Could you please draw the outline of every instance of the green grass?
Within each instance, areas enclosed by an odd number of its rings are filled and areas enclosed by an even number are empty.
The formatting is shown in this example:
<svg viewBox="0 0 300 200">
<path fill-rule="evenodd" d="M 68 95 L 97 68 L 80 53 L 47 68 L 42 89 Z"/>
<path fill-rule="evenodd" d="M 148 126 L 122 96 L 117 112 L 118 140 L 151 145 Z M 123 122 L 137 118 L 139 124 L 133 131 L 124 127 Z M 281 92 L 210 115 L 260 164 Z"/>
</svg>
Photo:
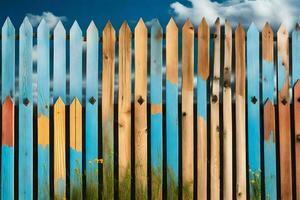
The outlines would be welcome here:
<svg viewBox="0 0 300 200">
<path fill-rule="evenodd" d="M 98 176 L 98 167 L 99 163 L 102 163 L 102 160 L 97 158 L 89 162 L 90 167 L 94 167 L 96 169 L 92 172 L 90 172 L 89 177 L 97 177 L 89 182 L 86 183 L 86 199 L 89 200 L 98 199 L 98 190 L 99 186 L 97 181 Z M 86 171 L 85 174 L 86 176 Z"/>
<path fill-rule="evenodd" d="M 152 167 L 151 172 L 151 180 L 152 184 L 151 186 L 152 192 L 151 190 L 152 199 L 160 199 L 162 196 L 162 168 L 159 164 L 157 167 Z"/>
<path fill-rule="evenodd" d="M 119 180 L 119 199 L 122 200 L 130 200 L 131 198 L 131 170 L 129 166 L 126 170 L 126 173 L 123 179 L 121 180 Z"/>
<path fill-rule="evenodd" d="M 251 200 L 260 200 L 261 198 L 261 171 L 259 170 L 255 171 L 249 170 L 250 184 L 250 188 Z"/>
<path fill-rule="evenodd" d="M 173 171 L 169 168 L 167 170 L 167 199 L 169 200 L 178 199 L 178 194 L 179 190 L 178 183 L 178 179 L 177 181 Z"/>
</svg>

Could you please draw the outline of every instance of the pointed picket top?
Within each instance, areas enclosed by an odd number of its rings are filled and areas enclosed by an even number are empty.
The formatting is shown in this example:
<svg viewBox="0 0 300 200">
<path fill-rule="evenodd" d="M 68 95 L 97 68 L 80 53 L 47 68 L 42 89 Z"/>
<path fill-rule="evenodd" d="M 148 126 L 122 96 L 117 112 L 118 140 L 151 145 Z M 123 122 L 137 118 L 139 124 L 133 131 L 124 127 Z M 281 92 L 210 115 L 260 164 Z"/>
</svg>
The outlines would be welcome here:
<svg viewBox="0 0 300 200">
<path fill-rule="evenodd" d="M 248 29 L 247 34 L 251 34 L 252 33 L 253 34 L 254 33 L 258 35 L 259 33 L 257 28 L 255 24 L 255 23 L 252 22 Z"/>
<path fill-rule="evenodd" d="M 77 105 L 81 105 L 81 104 L 78 98 L 76 97 L 74 97 L 73 100 L 72 100 L 70 105 L 74 105 L 72 104 Z"/>
<path fill-rule="evenodd" d="M 207 80 L 207 79 L 209 75 L 209 46 L 210 32 L 208 24 L 205 18 L 202 18 L 201 22 L 198 27 L 198 69 L 198 73 L 202 78 L 203 80 Z"/>
<path fill-rule="evenodd" d="M 77 21 L 75 20 L 72 26 L 71 27 L 70 31 L 70 35 L 77 34 L 82 35 L 82 31 Z"/>
<path fill-rule="evenodd" d="M 29 17 L 25 17 L 20 27 L 20 32 L 31 33 L 33 32 L 33 29 L 31 24 L 28 18 Z"/>
<path fill-rule="evenodd" d="M 66 32 L 63 24 L 60 20 L 55 27 L 54 31 L 54 35 L 59 34 L 65 34 Z"/>
<path fill-rule="evenodd" d="M 9 96 L 7 96 L 4 101 L 3 104 L 3 108 L 4 106 L 4 105 L 8 105 L 12 106 L 14 103 L 13 99 Z"/>
<path fill-rule="evenodd" d="M 268 22 L 264 25 L 264 26 L 262 30 L 262 37 L 265 38 L 272 38 L 273 41 L 273 37 L 274 33 L 272 29 L 272 28 Z"/>
<path fill-rule="evenodd" d="M 56 107 L 64 105 L 62 106 L 66 105 L 65 104 L 62 98 L 60 97 L 59 96 L 55 102 L 54 106 Z"/>
<path fill-rule="evenodd" d="M 124 33 L 129 33 L 131 36 L 131 30 L 126 20 L 122 23 L 122 24 L 119 30 L 119 35 L 121 33 L 126 34 Z"/>
<path fill-rule="evenodd" d="M 236 28 L 235 35 L 240 35 L 238 36 L 244 37 L 245 35 L 245 31 L 242 25 L 241 26 L 240 22 Z"/>
<path fill-rule="evenodd" d="M 296 81 L 294 85 L 294 90 L 296 91 L 300 91 L 300 79 Z"/>
<path fill-rule="evenodd" d="M 186 30 L 190 30 L 194 31 L 194 28 L 190 20 L 191 19 L 187 19 L 184 24 L 184 25 L 182 29 L 183 31 Z"/>
<path fill-rule="evenodd" d="M 215 23 L 215 26 L 219 26 L 220 24 L 220 18 L 218 17 L 215 21 L 214 25 Z"/>
<path fill-rule="evenodd" d="M 98 33 L 99 35 L 98 30 L 98 29 L 95 23 L 93 22 L 95 21 L 91 21 L 87 29 L 87 32 L 88 38 L 94 36 L 94 37 L 98 37 Z"/>
<path fill-rule="evenodd" d="M 199 35 L 201 31 L 203 33 L 204 30 L 206 33 L 208 28 L 209 30 L 209 27 L 205 17 L 203 17 L 198 27 L 198 33 Z"/>
<path fill-rule="evenodd" d="M 110 19 L 106 24 L 104 28 L 102 33 L 103 35 L 103 36 L 107 34 L 108 35 L 110 35 L 114 37 L 115 39 L 115 30 L 113 26 L 110 21 Z"/>
<path fill-rule="evenodd" d="M 152 23 L 151 29 L 162 29 L 162 28 L 158 19 L 154 19 Z"/>
<path fill-rule="evenodd" d="M 146 31 L 147 29 L 147 27 L 144 22 L 142 18 L 140 18 L 135 28 L 135 32 L 138 31 Z"/>
<path fill-rule="evenodd" d="M 274 34 L 272 29 L 269 23 L 266 23 L 264 27 L 263 26 L 262 35 L 262 56 L 265 61 L 269 61 L 269 62 L 273 63 L 273 42 Z"/>
<path fill-rule="evenodd" d="M 9 17 L 7 17 L 3 25 L 2 30 L 2 35 L 4 35 L 11 36 L 15 34 L 15 30 L 14 26 L 11 21 Z"/>
<path fill-rule="evenodd" d="M 45 20 L 43 19 L 42 19 L 39 24 L 38 29 L 37 27 L 38 32 L 40 29 L 49 30 L 49 28 Z"/>
<path fill-rule="evenodd" d="M 171 17 L 166 27 L 166 30 L 178 30 L 178 27 L 177 27 L 176 23 L 172 17 Z"/>
<path fill-rule="evenodd" d="M 283 24 L 281 24 L 277 32 L 277 37 L 285 37 L 283 38 L 288 37 L 288 32 L 286 26 Z"/>
</svg>

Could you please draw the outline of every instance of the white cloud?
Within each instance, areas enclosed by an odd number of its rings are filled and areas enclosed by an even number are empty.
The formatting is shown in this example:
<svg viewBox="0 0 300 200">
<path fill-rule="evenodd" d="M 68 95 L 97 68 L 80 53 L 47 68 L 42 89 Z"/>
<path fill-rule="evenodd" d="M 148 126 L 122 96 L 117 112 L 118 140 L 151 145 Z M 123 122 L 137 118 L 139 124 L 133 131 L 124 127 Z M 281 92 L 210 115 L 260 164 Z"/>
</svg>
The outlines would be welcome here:
<svg viewBox="0 0 300 200">
<path fill-rule="evenodd" d="M 37 45 L 34 45 L 32 49 L 32 59 L 35 64 L 37 61 L 38 56 Z"/>
<path fill-rule="evenodd" d="M 59 20 L 64 21 L 65 21 L 68 19 L 64 16 L 57 16 L 50 12 L 43 12 L 42 15 L 36 15 L 28 13 L 26 16 L 27 16 L 29 20 L 33 27 L 34 26 L 38 26 L 41 20 L 44 19 L 49 27 L 49 28 L 53 29 Z"/>
<path fill-rule="evenodd" d="M 299 16 L 300 12 L 300 1 L 296 0 L 246 0 L 242 1 L 232 0 L 228 0 L 223 3 L 213 2 L 209 0 L 187 0 L 193 5 L 189 7 L 179 2 L 175 2 L 170 5 L 176 15 L 176 19 L 181 22 L 188 18 L 195 24 L 193 25 L 198 25 L 203 17 L 205 17 L 211 26 L 218 16 L 223 23 L 225 19 L 229 19 L 234 26 L 240 23 L 247 26 L 253 22 L 261 29 L 266 22 L 271 23 L 274 28 L 278 28 L 281 23 L 285 24 L 289 30 L 294 27 L 297 22 L 300 18 Z"/>
</svg>

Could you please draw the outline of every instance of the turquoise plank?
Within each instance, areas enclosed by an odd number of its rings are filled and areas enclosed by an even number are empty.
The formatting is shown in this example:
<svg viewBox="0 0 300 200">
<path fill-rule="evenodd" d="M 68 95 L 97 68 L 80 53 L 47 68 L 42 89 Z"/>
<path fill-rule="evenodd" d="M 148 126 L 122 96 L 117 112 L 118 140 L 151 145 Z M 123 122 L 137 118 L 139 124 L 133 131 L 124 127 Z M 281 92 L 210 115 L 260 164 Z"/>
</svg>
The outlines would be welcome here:
<svg viewBox="0 0 300 200">
<path fill-rule="evenodd" d="M 44 116 L 49 119 L 50 95 L 50 62 L 49 29 L 45 20 L 42 20 L 38 28 L 37 33 L 38 34 L 37 41 L 38 58 L 37 62 L 38 84 L 38 116 Z M 38 199 L 50 199 L 50 160 L 49 143 L 47 144 L 38 144 Z"/>
<path fill-rule="evenodd" d="M 33 42 L 32 40 L 33 30 L 31 24 L 26 16 L 20 28 L 19 51 L 19 189 L 18 193 L 19 195 L 19 199 L 33 199 L 33 121 L 32 123 L 33 115 L 33 105 L 32 82 L 32 46 Z"/>
<path fill-rule="evenodd" d="M 151 29 L 151 56 L 150 79 L 150 92 L 151 114 L 151 135 L 151 165 L 152 195 L 153 199 L 158 199 L 162 197 L 162 178 L 163 170 L 162 172 L 163 162 L 163 155 L 162 132 L 162 40 L 163 32 L 162 28 L 157 19 L 153 23 Z"/>
<path fill-rule="evenodd" d="M 247 125 L 248 133 L 248 141 L 249 177 L 250 195 L 250 199 L 261 199 L 261 181 L 260 140 L 260 105 L 259 82 L 259 33 L 255 25 L 252 23 L 248 30 L 247 35 L 247 106 L 247 117 L 248 121 Z"/>
<path fill-rule="evenodd" d="M 266 199 L 275 200 L 277 199 L 277 184 L 276 159 L 276 143 L 271 139 L 267 140 L 264 140 L 264 167 L 265 197 Z M 275 88 L 274 81 L 275 73 L 274 68 L 274 64 L 273 60 L 271 61 L 267 60 L 267 58 L 262 58 L 262 94 L 262 98 L 264 106 L 266 106 L 266 102 L 269 100 L 274 106 L 274 94 Z M 273 42 L 273 32 L 267 30 L 272 28 L 267 24 L 264 31 L 269 32 L 271 38 L 271 42 Z M 272 138 L 275 133 L 271 132 L 269 137 Z"/>
<path fill-rule="evenodd" d="M 53 93 L 54 97 L 53 101 L 56 102 L 56 101 L 60 96 L 64 103 L 66 103 L 66 32 L 63 25 L 61 21 L 59 21 L 54 30 L 54 58 L 53 65 L 54 63 L 53 84 Z"/>
<path fill-rule="evenodd" d="M 83 43 L 82 32 L 76 20 L 72 26 L 70 32 L 70 102 L 72 102 L 76 96 L 80 103 L 82 103 L 82 61 Z M 70 198 L 73 199 L 80 194 L 82 194 L 82 166 L 82 151 L 78 151 L 70 146 Z"/>
<path fill-rule="evenodd" d="M 92 21 L 88 27 L 87 34 L 87 50 L 86 83 L 86 145 L 86 188 L 87 197 L 97 199 L 98 197 L 98 59 L 99 50 L 98 39 L 98 31 L 96 25 Z"/>
<path fill-rule="evenodd" d="M 14 84 L 15 84 L 14 80 L 15 68 L 15 29 L 9 18 L 7 18 L 2 28 L 2 88 L 2 103 L 4 102 L 7 96 L 11 96 L 11 98 L 14 98 L 14 93 L 15 89 Z M 14 199 L 14 145 L 10 146 L 4 143 L 2 138 L 2 145 L 1 168 L 1 199 Z"/>
<path fill-rule="evenodd" d="M 293 31 L 292 34 L 292 86 L 294 86 L 298 79 L 299 80 L 300 78 L 300 53 L 299 55 L 300 49 L 300 28 L 298 23 L 296 27 Z"/>
</svg>

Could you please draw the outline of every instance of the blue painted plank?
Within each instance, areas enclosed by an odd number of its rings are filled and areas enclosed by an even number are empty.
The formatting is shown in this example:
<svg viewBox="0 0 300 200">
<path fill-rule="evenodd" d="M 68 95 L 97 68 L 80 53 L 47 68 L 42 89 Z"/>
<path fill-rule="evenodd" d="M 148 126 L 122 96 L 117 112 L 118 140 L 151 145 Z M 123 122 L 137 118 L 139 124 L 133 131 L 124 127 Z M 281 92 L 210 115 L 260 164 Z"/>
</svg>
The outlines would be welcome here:
<svg viewBox="0 0 300 200">
<path fill-rule="evenodd" d="M 56 101 L 59 97 L 64 101 L 62 102 L 66 103 L 66 32 L 64 27 L 61 21 L 59 21 L 54 30 L 54 59 L 53 63 L 54 67 L 53 80 L 53 93 L 54 97 L 53 101 L 56 102 Z"/>
<path fill-rule="evenodd" d="M 38 138 L 38 199 L 50 199 L 50 163 L 49 140 L 50 140 L 49 135 L 50 126 L 49 121 L 50 94 L 50 62 L 49 29 L 47 25 L 45 20 L 42 20 L 38 28 L 37 48 L 38 52 L 37 64 L 38 82 Z"/>
<path fill-rule="evenodd" d="M 249 177 L 250 195 L 250 199 L 261 199 L 261 176 L 260 143 L 260 106 L 259 81 L 259 33 L 255 25 L 252 23 L 248 30 L 247 35 L 247 102 L 248 106 L 247 109 L 248 121 L 247 125 L 248 133 L 248 148 L 249 170 Z"/>
<path fill-rule="evenodd" d="M 70 102 L 73 102 L 76 97 L 81 104 L 82 102 L 82 57 L 83 43 L 82 32 L 76 20 L 72 26 L 70 32 Z M 70 145 L 70 198 L 72 199 L 79 195 L 82 195 L 82 152 L 81 148 L 76 149 Z M 82 137 L 82 133 L 78 133 L 78 129 L 75 133 L 75 137 L 78 136 Z M 79 138 L 75 143 L 79 146 L 78 141 L 83 141 Z"/>
<path fill-rule="evenodd" d="M 2 89 L 2 103 L 6 103 L 5 102 L 6 97 L 10 96 L 13 101 L 15 88 L 14 86 L 15 82 L 14 83 L 15 65 L 15 29 L 9 18 L 7 18 L 2 28 L 2 85 L 1 83 Z M 1 168 L 1 199 L 14 199 L 14 144 L 6 144 L 4 137 L 6 130 L 2 130 L 2 145 Z M 5 110 L 3 104 L 2 111 L 2 115 L 4 115 Z M 14 134 L 9 136 L 14 140 Z M 2 118 L 2 121 L 7 120 L 7 119 Z M 4 129 L 4 122 L 3 124 L 3 129 Z M 12 133 L 8 133 L 8 135 Z"/>
<path fill-rule="evenodd" d="M 299 80 L 300 78 L 300 53 L 299 55 L 300 49 L 300 27 L 298 23 L 296 27 L 293 31 L 292 34 L 292 86 L 294 86 L 298 79 Z"/>
<path fill-rule="evenodd" d="M 162 132 L 162 44 L 163 32 L 162 28 L 157 19 L 155 19 L 152 25 L 151 30 L 151 56 L 150 79 L 150 92 L 151 114 L 151 135 L 151 169 L 152 193 L 152 198 L 157 199 L 162 199 L 162 173 L 163 175 L 162 166 L 163 155 Z"/>
<path fill-rule="evenodd" d="M 167 199 L 178 199 L 179 193 L 178 189 L 179 183 L 179 143 L 178 112 L 178 29 L 174 20 L 172 18 L 168 24 L 166 30 L 166 93 L 166 140 L 167 156 L 166 154 L 167 162 Z"/>
<path fill-rule="evenodd" d="M 262 80 L 262 98 L 264 105 L 264 125 L 268 122 L 265 120 L 272 120 L 271 117 L 275 117 L 274 104 L 274 94 L 275 88 L 274 81 L 275 73 L 274 69 L 273 52 L 274 47 L 273 44 L 273 39 L 274 35 L 271 26 L 267 23 L 264 27 L 262 33 Z M 266 124 L 264 127 L 264 169 L 265 195 L 265 199 L 276 200 L 277 198 L 277 186 L 276 157 L 276 141 L 271 138 L 276 138 L 275 133 L 275 123 L 273 127 L 268 128 Z M 267 105 L 268 101 L 269 99 L 269 104 Z"/>
<path fill-rule="evenodd" d="M 98 198 L 98 56 L 99 52 L 98 48 L 98 31 L 96 25 L 92 21 L 88 27 L 87 34 L 87 52 L 86 81 L 86 125 L 86 158 L 86 193 L 88 198 Z"/>
<path fill-rule="evenodd" d="M 32 27 L 27 17 L 26 17 L 23 22 L 20 28 L 19 53 L 19 107 L 19 193 L 19 199 L 33 199 L 33 121 L 32 123 L 33 115 L 33 106 L 32 83 L 32 46 L 33 42 L 32 36 L 33 32 Z"/>
</svg>

